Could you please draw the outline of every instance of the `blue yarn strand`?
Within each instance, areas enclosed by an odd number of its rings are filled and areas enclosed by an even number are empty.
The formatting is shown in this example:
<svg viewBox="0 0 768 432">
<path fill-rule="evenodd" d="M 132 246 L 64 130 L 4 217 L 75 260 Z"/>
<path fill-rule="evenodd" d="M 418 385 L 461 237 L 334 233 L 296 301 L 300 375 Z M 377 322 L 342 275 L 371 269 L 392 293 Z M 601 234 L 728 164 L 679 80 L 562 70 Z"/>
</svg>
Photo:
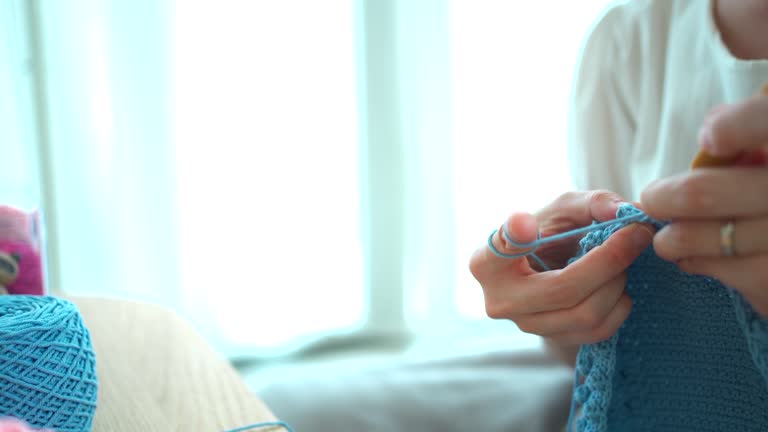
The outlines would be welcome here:
<svg viewBox="0 0 768 432">
<path fill-rule="evenodd" d="M 283 421 L 278 420 L 276 421 L 272 421 L 257 423 L 229 430 L 224 432 L 239 432 L 252 431 L 256 429 L 260 429 L 270 427 L 280 427 L 284 428 L 288 432 L 294 432 L 294 431 L 289 424 Z"/>
<path fill-rule="evenodd" d="M 494 230 L 489 236 L 487 242 L 490 249 L 496 256 L 506 259 L 513 259 L 527 256 L 531 256 L 546 272 L 551 269 L 534 253 L 540 245 L 571 237 L 592 231 L 601 229 L 615 225 L 649 220 L 649 216 L 641 213 L 626 216 L 612 220 L 598 223 L 542 238 L 541 233 L 537 233 L 537 240 L 529 243 L 519 243 L 513 240 L 507 230 L 506 223 L 502 228 L 502 234 L 506 242 L 517 248 L 529 250 L 515 254 L 507 254 L 500 251 L 493 245 L 492 239 L 499 230 Z"/>
</svg>

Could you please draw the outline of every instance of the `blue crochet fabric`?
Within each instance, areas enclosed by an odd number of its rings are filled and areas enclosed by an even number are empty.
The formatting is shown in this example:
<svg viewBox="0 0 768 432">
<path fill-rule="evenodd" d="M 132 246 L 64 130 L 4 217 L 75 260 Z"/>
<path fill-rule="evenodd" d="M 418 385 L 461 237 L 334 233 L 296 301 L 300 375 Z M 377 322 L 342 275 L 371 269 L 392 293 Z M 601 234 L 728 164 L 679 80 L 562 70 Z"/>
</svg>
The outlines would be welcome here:
<svg viewBox="0 0 768 432">
<path fill-rule="evenodd" d="M 578 432 L 626 431 L 768 431 L 768 320 L 760 318 L 740 295 L 714 279 L 683 273 L 674 265 L 658 257 L 651 246 L 628 269 L 627 290 L 633 300 L 633 311 L 617 333 L 607 341 L 581 347 L 577 362 L 577 385 L 574 392 L 574 401 L 582 406 L 582 413 L 575 426 Z M 605 240 L 623 225 L 615 225 L 603 230 L 593 231 L 582 239 L 579 257 Z M 639 213 L 638 209 L 628 205 L 619 208 L 618 217 Z M 660 229 L 664 223 L 645 219 Z"/>
</svg>

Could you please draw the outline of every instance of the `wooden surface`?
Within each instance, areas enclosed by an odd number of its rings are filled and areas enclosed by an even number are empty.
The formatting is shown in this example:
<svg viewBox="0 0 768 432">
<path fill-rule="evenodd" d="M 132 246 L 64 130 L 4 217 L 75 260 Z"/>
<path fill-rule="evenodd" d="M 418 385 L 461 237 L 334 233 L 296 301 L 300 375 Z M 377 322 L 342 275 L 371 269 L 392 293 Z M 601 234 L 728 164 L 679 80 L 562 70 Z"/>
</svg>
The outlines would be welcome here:
<svg viewBox="0 0 768 432">
<path fill-rule="evenodd" d="M 160 307 L 119 300 L 80 298 L 68 298 L 79 306 L 91 333 L 97 357 L 97 367 L 99 382 L 98 406 L 92 432 L 216 432 L 274 419 L 267 407 L 249 391 L 240 377 L 227 361 L 216 354 L 188 323 Z M 282 428 L 261 428 L 257 432 L 282 431 Z"/>
</svg>

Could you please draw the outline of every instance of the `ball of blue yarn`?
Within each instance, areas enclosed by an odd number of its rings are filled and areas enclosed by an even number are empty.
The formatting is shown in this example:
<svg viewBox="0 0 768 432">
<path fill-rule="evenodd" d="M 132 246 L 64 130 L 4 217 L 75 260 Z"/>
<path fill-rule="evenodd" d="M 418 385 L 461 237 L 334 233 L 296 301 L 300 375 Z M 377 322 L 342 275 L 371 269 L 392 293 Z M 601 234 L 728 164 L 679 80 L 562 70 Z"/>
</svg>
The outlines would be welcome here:
<svg viewBox="0 0 768 432">
<path fill-rule="evenodd" d="M 97 396 L 97 378 L 95 366 L 95 356 L 88 331 L 76 306 L 70 302 L 59 298 L 42 296 L 14 296 L 0 296 L 0 417 L 14 417 L 25 421 L 36 428 L 52 429 L 58 432 L 77 432 L 90 431 L 96 408 Z"/>
</svg>

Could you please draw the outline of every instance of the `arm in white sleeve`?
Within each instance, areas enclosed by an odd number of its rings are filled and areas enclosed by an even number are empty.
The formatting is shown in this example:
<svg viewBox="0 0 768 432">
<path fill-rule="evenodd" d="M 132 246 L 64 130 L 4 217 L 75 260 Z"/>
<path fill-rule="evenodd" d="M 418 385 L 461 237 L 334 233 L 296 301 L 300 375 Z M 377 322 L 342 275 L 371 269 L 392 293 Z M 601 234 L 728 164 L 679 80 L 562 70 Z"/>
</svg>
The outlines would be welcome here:
<svg viewBox="0 0 768 432">
<path fill-rule="evenodd" d="M 630 201 L 633 193 L 628 167 L 636 125 L 634 120 L 633 105 L 639 85 L 637 78 L 639 71 L 633 57 L 637 51 L 632 45 L 632 23 L 627 22 L 620 6 L 609 9 L 597 22 L 588 35 L 577 67 L 569 102 L 568 135 L 568 157 L 574 184 L 580 190 L 607 189 L 618 193 Z"/>
</svg>

